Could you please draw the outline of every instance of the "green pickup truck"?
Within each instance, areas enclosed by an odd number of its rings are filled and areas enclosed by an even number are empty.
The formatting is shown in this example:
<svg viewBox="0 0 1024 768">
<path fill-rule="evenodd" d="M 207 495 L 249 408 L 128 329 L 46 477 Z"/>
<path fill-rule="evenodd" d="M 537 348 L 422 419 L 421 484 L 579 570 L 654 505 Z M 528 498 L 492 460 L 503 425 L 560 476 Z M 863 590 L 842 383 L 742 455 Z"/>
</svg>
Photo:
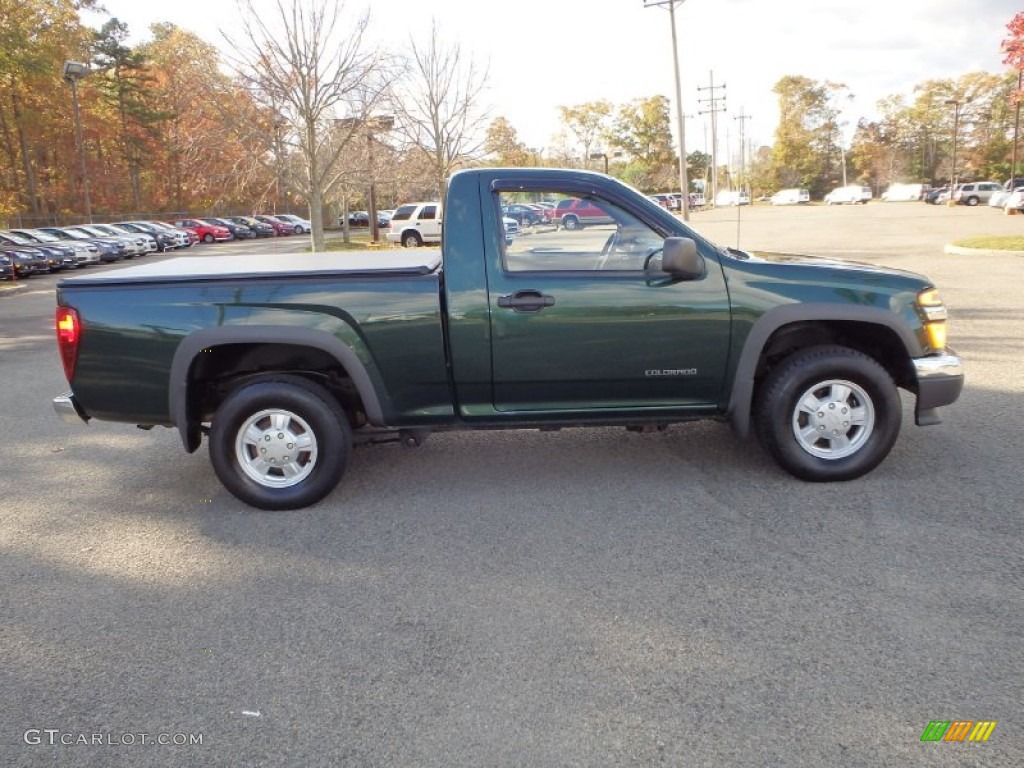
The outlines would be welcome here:
<svg viewBox="0 0 1024 768">
<path fill-rule="evenodd" d="M 728 421 L 741 438 L 753 429 L 779 466 L 807 481 L 847 480 L 866 474 L 887 457 L 903 420 L 898 387 L 915 394 L 917 425 L 938 424 L 936 408 L 956 401 L 964 383 L 961 360 L 946 348 L 946 311 L 933 284 L 922 276 L 873 266 L 793 255 L 752 253 L 716 246 L 635 190 L 601 174 L 547 169 L 475 169 L 453 175 L 445 199 L 442 248 L 277 256 L 188 257 L 60 281 L 56 317 L 59 350 L 72 391 L 53 400 L 58 413 L 70 421 L 97 419 L 176 428 L 190 453 L 207 434 L 212 465 L 226 489 L 248 504 L 265 509 L 293 509 L 315 503 L 331 492 L 341 478 L 354 442 L 393 440 L 415 447 L 433 430 L 623 425 L 634 430 L 658 430 L 673 422 L 710 418 Z M 557 219 L 509 233 L 500 211 L 509 204 L 576 199 L 604 213 L 565 228 Z"/>
</svg>

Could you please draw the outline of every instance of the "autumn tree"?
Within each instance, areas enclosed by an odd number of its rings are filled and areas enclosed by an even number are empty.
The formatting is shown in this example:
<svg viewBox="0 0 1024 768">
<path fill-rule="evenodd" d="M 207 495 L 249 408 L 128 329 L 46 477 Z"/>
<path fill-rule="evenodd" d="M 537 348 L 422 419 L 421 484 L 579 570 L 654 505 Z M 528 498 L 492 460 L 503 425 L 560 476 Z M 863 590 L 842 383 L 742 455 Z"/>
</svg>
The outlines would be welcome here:
<svg viewBox="0 0 1024 768">
<path fill-rule="evenodd" d="M 253 0 L 239 0 L 240 34 L 228 37 L 233 50 L 232 63 L 241 84 L 286 121 L 288 140 L 294 143 L 304 165 L 303 191 L 309 206 L 313 251 L 324 250 L 323 215 L 325 196 L 339 175 L 338 163 L 350 142 L 363 134 L 359 124 L 379 102 L 383 88 L 380 82 L 382 54 L 367 43 L 368 12 L 349 19 L 341 0 L 277 0 L 274 14 L 256 9 Z M 339 121 L 345 117 L 354 118 L 339 131 Z"/>
<path fill-rule="evenodd" d="M 523 143 L 519 141 L 516 130 L 505 117 L 496 117 L 489 125 L 487 130 L 484 147 L 484 151 L 496 165 L 504 167 L 519 167 L 528 165 L 530 160 L 530 152 Z"/>
<path fill-rule="evenodd" d="M 415 35 L 410 38 L 410 49 L 404 74 L 395 80 L 392 96 L 393 109 L 398 117 L 398 128 L 413 151 L 425 157 L 430 166 L 436 196 L 443 197 L 446 179 L 460 165 L 477 156 L 486 144 L 484 134 L 487 109 L 482 102 L 488 79 L 488 71 L 457 43 L 446 42 L 441 36 L 436 18 L 427 36 Z"/>
<path fill-rule="evenodd" d="M 74 181 L 77 167 L 71 124 L 71 105 L 66 86 L 61 81 L 61 66 L 66 59 L 86 60 L 89 31 L 79 23 L 78 10 L 94 6 L 94 0 L 0 0 L 0 156 L 2 160 L 0 171 L 0 215 L 8 215 L 20 210 L 29 210 L 34 217 L 65 209 L 77 203 Z"/>
<path fill-rule="evenodd" d="M 173 116 L 169 111 L 159 108 L 153 90 L 154 81 L 143 51 L 124 45 L 128 35 L 128 26 L 113 17 L 106 22 L 96 34 L 93 46 L 94 81 L 99 92 L 113 111 L 118 129 L 117 146 L 126 168 L 132 196 L 133 211 L 141 210 L 143 197 L 141 174 L 144 159 L 160 137 L 162 124 Z"/>
<path fill-rule="evenodd" d="M 659 96 L 636 99 L 618 108 L 611 129 L 606 133 L 609 144 L 625 153 L 631 159 L 623 171 L 623 178 L 643 190 L 651 192 L 678 187 L 677 157 L 671 143 L 670 106 L 667 97 Z"/>
<path fill-rule="evenodd" d="M 572 106 L 559 106 L 558 110 L 562 124 L 576 140 L 581 151 L 584 166 L 587 164 L 593 151 L 604 137 L 608 127 L 607 123 L 613 108 L 611 103 L 605 100 L 600 100 Z"/>
<path fill-rule="evenodd" d="M 779 120 L 774 148 L 774 171 L 777 188 L 800 187 L 809 189 L 813 195 L 821 195 L 834 180 L 833 176 L 839 154 L 837 143 L 838 111 L 830 101 L 835 87 L 832 83 L 815 81 L 806 77 L 789 75 L 779 80 L 772 90 L 779 96 Z"/>
</svg>

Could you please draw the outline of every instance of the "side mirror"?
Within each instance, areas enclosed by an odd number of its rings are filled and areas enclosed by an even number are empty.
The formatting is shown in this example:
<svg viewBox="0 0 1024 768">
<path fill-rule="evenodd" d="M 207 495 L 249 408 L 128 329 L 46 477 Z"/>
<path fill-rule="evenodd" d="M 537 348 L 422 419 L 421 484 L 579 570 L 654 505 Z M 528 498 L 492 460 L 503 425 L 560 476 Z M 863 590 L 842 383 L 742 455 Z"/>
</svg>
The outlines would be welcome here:
<svg viewBox="0 0 1024 768">
<path fill-rule="evenodd" d="M 677 278 L 689 280 L 698 279 L 704 275 L 704 261 L 697 251 L 696 243 L 692 238 L 670 237 L 664 241 L 661 269 Z"/>
</svg>

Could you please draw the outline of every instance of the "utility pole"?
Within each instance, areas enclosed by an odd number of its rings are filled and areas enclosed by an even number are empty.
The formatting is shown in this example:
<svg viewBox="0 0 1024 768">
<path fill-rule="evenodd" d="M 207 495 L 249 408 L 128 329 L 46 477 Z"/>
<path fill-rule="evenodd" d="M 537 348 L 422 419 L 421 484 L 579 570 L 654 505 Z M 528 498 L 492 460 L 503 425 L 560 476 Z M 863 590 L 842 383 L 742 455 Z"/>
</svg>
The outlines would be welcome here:
<svg viewBox="0 0 1024 768">
<path fill-rule="evenodd" d="M 644 7 L 658 6 L 663 7 L 667 6 L 670 14 L 675 80 L 677 129 L 679 136 L 679 178 L 681 198 L 681 210 L 684 221 L 689 221 L 690 200 L 689 196 L 685 142 L 685 126 L 683 116 L 681 89 L 681 79 L 675 18 L 675 7 L 682 4 L 686 0 L 644 0 Z"/>
<path fill-rule="evenodd" d="M 698 87 L 698 92 L 708 92 L 708 98 L 698 99 L 700 104 L 709 104 L 709 109 L 701 110 L 698 114 L 710 114 L 712 139 L 711 149 L 712 161 L 712 206 L 717 197 L 718 191 L 717 133 L 717 113 L 726 111 L 725 96 L 725 84 L 715 86 L 713 78 L 713 70 L 709 74 L 709 87 Z M 718 95 L 721 90 L 722 94 Z"/>
<path fill-rule="evenodd" d="M 745 127 L 746 121 L 751 119 L 752 115 L 745 114 L 741 106 L 741 113 L 732 119 L 739 121 L 740 139 L 740 177 L 739 191 L 742 193 L 744 187 L 747 183 L 745 166 L 747 154 Z M 749 184 L 748 186 L 748 194 L 750 194 Z"/>
</svg>

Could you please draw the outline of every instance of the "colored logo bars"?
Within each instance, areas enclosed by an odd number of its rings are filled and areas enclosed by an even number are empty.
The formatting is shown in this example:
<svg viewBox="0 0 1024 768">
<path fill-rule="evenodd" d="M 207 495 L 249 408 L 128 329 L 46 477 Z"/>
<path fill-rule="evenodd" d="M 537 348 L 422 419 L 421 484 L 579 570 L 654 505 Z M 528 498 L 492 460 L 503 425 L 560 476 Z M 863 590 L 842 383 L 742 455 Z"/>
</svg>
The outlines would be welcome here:
<svg viewBox="0 0 1024 768">
<path fill-rule="evenodd" d="M 923 742 L 935 742 L 939 741 L 954 742 L 968 741 L 973 742 L 983 742 L 988 740 L 998 721 L 931 721 L 925 729 L 919 740 Z"/>
</svg>

